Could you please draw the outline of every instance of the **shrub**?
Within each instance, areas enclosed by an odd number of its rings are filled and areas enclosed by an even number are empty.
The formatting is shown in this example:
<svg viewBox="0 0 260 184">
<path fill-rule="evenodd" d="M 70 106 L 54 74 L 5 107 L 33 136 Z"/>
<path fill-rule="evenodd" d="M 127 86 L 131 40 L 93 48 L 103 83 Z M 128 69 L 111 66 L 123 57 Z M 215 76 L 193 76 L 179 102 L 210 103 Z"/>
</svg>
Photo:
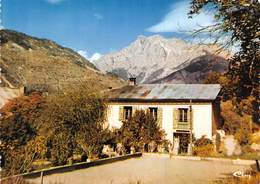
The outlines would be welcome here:
<svg viewBox="0 0 260 184">
<path fill-rule="evenodd" d="M 50 149 L 50 160 L 53 164 L 54 165 L 62 165 L 66 164 L 68 159 L 73 155 L 73 144 L 75 144 L 71 142 L 74 140 L 69 137 L 71 137 L 70 135 L 65 133 L 66 132 L 62 132 L 56 135 L 57 136 L 50 135 L 49 139 L 51 139 L 49 143 L 49 145 L 48 149 Z"/>
<path fill-rule="evenodd" d="M 204 156 L 202 157 L 208 156 L 212 156 L 214 152 L 214 146 L 212 144 L 208 144 L 210 145 L 195 147 L 193 149 L 193 154 L 197 156 Z"/>
<path fill-rule="evenodd" d="M 26 146 L 27 151 L 28 151 L 35 154 L 35 158 L 38 159 L 45 159 L 47 156 L 48 151 L 47 146 L 47 141 L 46 137 L 40 135 L 35 137 L 27 143 Z"/>
<path fill-rule="evenodd" d="M 260 144 L 260 131 L 256 133 L 250 135 L 250 142 L 253 143 Z"/>
<path fill-rule="evenodd" d="M 244 129 L 239 129 L 235 134 L 234 138 L 235 136 L 235 138 L 241 146 L 247 145 L 249 143 L 250 137 L 250 132 L 248 130 Z"/>
<path fill-rule="evenodd" d="M 200 138 L 196 140 L 195 141 L 194 145 L 197 147 L 207 146 L 208 145 L 212 144 L 212 141 L 210 139 L 206 138 L 205 134 L 204 136 L 203 136 Z"/>
<path fill-rule="evenodd" d="M 202 136 L 202 137 L 196 140 L 194 144 L 193 153 L 194 155 L 199 156 L 211 156 L 214 152 L 214 144 L 213 146 L 212 141 L 204 136 Z"/>
</svg>

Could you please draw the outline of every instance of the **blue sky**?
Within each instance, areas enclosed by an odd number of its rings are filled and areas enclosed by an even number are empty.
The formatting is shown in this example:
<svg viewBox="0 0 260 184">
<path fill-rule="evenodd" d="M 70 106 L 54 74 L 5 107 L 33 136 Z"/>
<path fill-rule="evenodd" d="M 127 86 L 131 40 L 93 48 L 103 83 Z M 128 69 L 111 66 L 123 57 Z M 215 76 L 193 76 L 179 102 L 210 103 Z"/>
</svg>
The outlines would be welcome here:
<svg viewBox="0 0 260 184">
<path fill-rule="evenodd" d="M 148 36 L 155 34 L 159 34 L 166 37 L 175 37 L 186 38 L 187 34 L 183 31 L 189 31 L 200 26 L 212 24 L 213 20 L 212 16 L 207 12 L 197 16 L 193 19 L 188 19 L 187 14 L 190 0 L 2 0 L 2 25 L 4 28 L 16 30 L 24 33 L 42 38 L 51 39 L 64 46 L 72 48 L 88 58 L 97 58 L 101 55 L 122 49 L 127 46 L 140 35 Z"/>
</svg>

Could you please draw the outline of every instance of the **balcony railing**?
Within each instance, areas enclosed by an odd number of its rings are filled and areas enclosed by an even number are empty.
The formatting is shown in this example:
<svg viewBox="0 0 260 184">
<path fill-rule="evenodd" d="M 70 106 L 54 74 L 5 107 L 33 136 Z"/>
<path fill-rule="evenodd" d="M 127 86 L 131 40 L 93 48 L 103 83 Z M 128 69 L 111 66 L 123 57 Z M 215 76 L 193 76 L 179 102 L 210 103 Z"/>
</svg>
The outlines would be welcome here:
<svg viewBox="0 0 260 184">
<path fill-rule="evenodd" d="M 173 126 L 174 129 L 185 130 L 189 130 L 190 128 L 190 123 L 188 122 L 178 122 L 174 123 L 174 128 Z"/>
</svg>

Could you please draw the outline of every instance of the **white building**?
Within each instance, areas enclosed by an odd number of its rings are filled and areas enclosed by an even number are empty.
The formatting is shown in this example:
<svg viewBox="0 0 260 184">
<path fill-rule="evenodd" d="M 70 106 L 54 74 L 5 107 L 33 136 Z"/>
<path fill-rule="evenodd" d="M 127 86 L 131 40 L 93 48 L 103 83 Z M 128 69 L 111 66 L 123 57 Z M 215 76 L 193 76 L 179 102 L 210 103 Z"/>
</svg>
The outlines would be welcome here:
<svg viewBox="0 0 260 184">
<path fill-rule="evenodd" d="M 108 99 L 108 110 L 107 119 L 109 127 L 113 127 L 118 128 L 122 125 L 122 121 L 131 117 L 136 109 L 149 109 L 151 113 L 155 116 L 160 127 L 165 130 L 167 139 L 173 142 L 174 138 L 178 137 L 180 141 L 180 144 L 188 144 L 183 142 L 187 136 L 190 136 L 190 131 L 196 139 L 205 135 L 208 138 L 212 139 L 212 136 L 215 132 L 220 122 L 219 115 L 220 112 L 218 95 L 220 91 L 220 85 L 216 84 L 148 84 L 136 85 L 134 78 L 130 84 L 130 85 L 120 88 L 111 90 Z"/>
</svg>

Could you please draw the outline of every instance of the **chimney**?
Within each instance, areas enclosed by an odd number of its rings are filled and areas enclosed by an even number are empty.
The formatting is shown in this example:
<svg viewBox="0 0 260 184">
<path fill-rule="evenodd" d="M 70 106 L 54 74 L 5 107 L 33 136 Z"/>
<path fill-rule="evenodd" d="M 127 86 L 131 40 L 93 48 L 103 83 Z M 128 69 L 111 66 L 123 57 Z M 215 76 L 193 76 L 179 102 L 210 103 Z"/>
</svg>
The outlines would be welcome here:
<svg viewBox="0 0 260 184">
<path fill-rule="evenodd" d="M 130 78 L 129 79 L 129 86 L 136 86 L 136 78 L 132 77 Z"/>
</svg>

